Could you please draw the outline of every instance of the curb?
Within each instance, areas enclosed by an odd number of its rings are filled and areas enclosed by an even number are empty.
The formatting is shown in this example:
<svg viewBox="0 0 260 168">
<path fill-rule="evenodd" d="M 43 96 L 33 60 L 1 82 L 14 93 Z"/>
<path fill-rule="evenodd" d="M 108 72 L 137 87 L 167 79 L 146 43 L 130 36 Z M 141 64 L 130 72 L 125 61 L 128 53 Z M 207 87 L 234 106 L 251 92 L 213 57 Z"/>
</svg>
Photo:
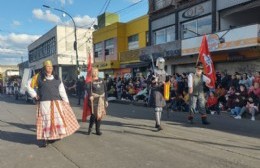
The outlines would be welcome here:
<svg viewBox="0 0 260 168">
<path fill-rule="evenodd" d="M 128 101 L 118 100 L 112 100 L 108 102 L 114 103 L 125 104 L 129 105 L 142 106 L 146 106 L 145 103 L 135 102 Z"/>
</svg>

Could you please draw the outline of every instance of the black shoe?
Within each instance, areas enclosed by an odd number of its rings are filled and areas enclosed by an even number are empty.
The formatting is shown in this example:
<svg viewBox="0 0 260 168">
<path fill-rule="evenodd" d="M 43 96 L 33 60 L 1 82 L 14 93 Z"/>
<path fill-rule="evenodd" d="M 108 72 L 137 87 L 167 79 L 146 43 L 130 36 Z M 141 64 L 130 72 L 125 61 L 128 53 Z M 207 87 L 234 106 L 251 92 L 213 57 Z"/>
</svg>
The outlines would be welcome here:
<svg viewBox="0 0 260 168">
<path fill-rule="evenodd" d="M 48 141 L 44 140 L 40 142 L 38 146 L 40 147 L 38 148 L 44 148 L 48 146 Z"/>
<path fill-rule="evenodd" d="M 98 135 L 101 136 L 102 134 L 103 133 L 99 131 L 95 133 Z"/>
<path fill-rule="evenodd" d="M 60 140 L 61 139 L 56 139 L 54 140 L 48 140 L 47 142 L 48 144 L 52 144 Z"/>
<path fill-rule="evenodd" d="M 209 122 L 208 122 L 206 117 L 202 117 L 202 124 L 205 125 L 209 125 L 211 123 Z"/>
<path fill-rule="evenodd" d="M 158 131 L 164 130 L 163 129 L 161 125 L 160 124 L 158 127 Z"/>
<path fill-rule="evenodd" d="M 89 128 L 87 134 L 88 135 L 90 135 L 92 131 L 92 128 Z"/>
<path fill-rule="evenodd" d="M 155 128 L 159 128 L 159 126 L 156 122 L 155 127 Z"/>
</svg>

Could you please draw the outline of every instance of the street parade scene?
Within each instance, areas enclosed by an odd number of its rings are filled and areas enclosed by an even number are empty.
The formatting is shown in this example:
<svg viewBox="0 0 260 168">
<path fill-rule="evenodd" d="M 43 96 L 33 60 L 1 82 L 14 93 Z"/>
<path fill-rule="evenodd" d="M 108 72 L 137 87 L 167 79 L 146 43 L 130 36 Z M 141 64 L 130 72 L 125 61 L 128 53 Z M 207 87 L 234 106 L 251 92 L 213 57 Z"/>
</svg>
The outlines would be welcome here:
<svg viewBox="0 0 260 168">
<path fill-rule="evenodd" d="M 260 0 L 241 0 L 237 1 L 219 0 L 119 0 L 102 0 L 98 1 L 86 0 L 64 0 L 24 1 L 13 0 L 2 2 L 0 9 L 0 162 L 0 168 L 86 168 L 90 167 L 103 168 L 259 168 L 260 162 Z"/>
</svg>

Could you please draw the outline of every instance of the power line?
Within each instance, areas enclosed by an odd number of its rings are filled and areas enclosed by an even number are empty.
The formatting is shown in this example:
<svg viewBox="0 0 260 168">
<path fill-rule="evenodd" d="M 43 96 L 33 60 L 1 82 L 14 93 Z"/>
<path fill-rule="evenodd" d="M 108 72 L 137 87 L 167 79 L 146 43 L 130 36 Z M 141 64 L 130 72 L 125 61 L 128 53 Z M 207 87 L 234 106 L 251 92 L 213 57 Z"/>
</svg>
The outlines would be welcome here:
<svg viewBox="0 0 260 168">
<path fill-rule="evenodd" d="M 112 0 L 108 0 L 107 6 L 106 7 L 104 11 L 105 13 L 107 9 L 111 1 Z"/>
<path fill-rule="evenodd" d="M 111 13 L 107 15 L 107 17 L 114 14 L 118 14 L 125 10 L 130 8 L 144 1 L 145 0 L 141 0 L 137 2 L 126 7 L 115 12 L 111 12 Z M 94 24 L 94 22 L 91 26 L 87 25 L 84 25 L 79 28 L 87 27 L 88 27 L 88 28 L 93 26 Z"/>
</svg>

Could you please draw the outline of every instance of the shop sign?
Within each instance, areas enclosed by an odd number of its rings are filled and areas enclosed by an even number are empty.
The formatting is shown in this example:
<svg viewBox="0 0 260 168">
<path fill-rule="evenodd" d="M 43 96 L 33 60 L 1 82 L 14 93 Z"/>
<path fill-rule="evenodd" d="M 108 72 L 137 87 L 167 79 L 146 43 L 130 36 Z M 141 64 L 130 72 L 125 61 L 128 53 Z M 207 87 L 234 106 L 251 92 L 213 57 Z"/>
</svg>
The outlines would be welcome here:
<svg viewBox="0 0 260 168">
<path fill-rule="evenodd" d="M 126 62 L 137 61 L 141 60 L 139 58 L 140 53 L 140 49 L 136 49 L 138 50 L 132 50 L 124 52 L 121 52 L 120 55 L 120 62 Z"/>
<path fill-rule="evenodd" d="M 188 20 L 190 19 L 199 17 L 199 16 L 207 14 L 211 12 L 211 1 L 209 1 L 207 2 L 193 6 L 180 12 L 179 18 L 181 22 L 182 21 Z"/>
<path fill-rule="evenodd" d="M 210 52 L 215 51 L 220 51 L 227 50 L 244 48 L 249 47 L 259 46 L 259 37 L 258 35 L 260 28 L 258 24 L 254 24 L 256 25 L 250 25 L 229 30 L 225 31 L 218 32 L 215 34 L 207 35 L 208 40 L 208 44 Z M 182 56 L 196 54 L 199 52 L 200 46 L 202 39 L 203 36 L 198 36 L 200 37 L 196 37 L 182 40 L 181 44 L 182 46 L 181 53 L 182 51 Z M 225 39 L 224 43 L 220 43 L 218 38 L 223 36 L 223 34 Z"/>
</svg>

